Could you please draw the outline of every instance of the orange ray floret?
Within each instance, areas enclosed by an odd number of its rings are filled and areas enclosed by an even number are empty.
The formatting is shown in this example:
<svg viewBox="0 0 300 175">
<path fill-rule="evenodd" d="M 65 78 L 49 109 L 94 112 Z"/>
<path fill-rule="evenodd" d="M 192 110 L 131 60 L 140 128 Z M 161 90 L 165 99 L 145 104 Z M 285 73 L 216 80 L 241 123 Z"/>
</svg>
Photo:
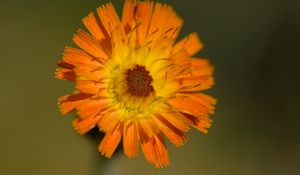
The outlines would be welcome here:
<svg viewBox="0 0 300 175">
<path fill-rule="evenodd" d="M 129 158 L 134 157 L 138 155 L 138 133 L 137 126 L 136 122 L 126 121 L 124 122 L 123 131 L 123 145 L 125 156 L 126 154 Z"/>
<path fill-rule="evenodd" d="M 101 153 L 107 157 L 110 158 L 117 147 L 121 139 L 122 135 L 122 123 L 118 123 L 116 127 L 112 132 L 106 133 L 105 137 L 103 139 L 98 148 Z"/>
<path fill-rule="evenodd" d="M 109 57 L 107 55 L 104 51 L 100 44 L 100 42 L 93 37 L 88 34 L 82 30 L 80 30 L 82 29 L 78 30 L 77 34 L 75 34 L 73 39 L 74 43 L 76 43 L 80 48 L 84 50 L 89 54 L 90 54 L 95 58 L 101 60 L 99 61 L 105 60 Z"/>
<path fill-rule="evenodd" d="M 61 68 L 56 69 L 55 78 L 75 82 L 75 91 L 58 99 L 60 111 L 64 115 L 76 110 L 78 117 L 73 122 L 73 126 L 81 135 L 96 127 L 105 134 L 98 148 L 102 155 L 110 158 L 119 144 L 123 144 L 124 153 L 128 158 L 137 157 L 140 148 L 147 161 L 158 168 L 168 166 L 170 162 L 167 148 L 164 140 L 164 136 L 170 140 L 175 146 L 180 147 L 189 140 L 185 133 L 193 127 L 206 134 L 212 123 L 210 115 L 214 113 L 216 103 L 216 99 L 201 92 L 210 88 L 214 85 L 213 68 L 207 59 L 192 57 L 204 48 L 196 32 L 191 34 L 176 43 L 179 32 L 183 24 L 183 20 L 178 17 L 171 6 L 149 0 L 144 1 L 132 0 L 125 0 L 121 19 L 119 17 L 112 3 L 97 8 L 97 12 L 92 12 L 82 20 L 88 32 L 81 29 L 74 35 L 73 41 L 80 48 L 66 47 L 62 59 L 57 65 Z"/>
</svg>

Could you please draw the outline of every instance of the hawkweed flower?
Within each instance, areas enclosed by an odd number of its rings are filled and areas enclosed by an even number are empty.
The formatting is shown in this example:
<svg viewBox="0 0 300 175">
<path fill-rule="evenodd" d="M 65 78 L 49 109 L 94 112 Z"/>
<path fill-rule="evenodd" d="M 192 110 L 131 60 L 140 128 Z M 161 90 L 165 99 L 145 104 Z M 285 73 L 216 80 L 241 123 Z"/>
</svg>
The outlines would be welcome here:
<svg viewBox="0 0 300 175">
<path fill-rule="evenodd" d="M 138 155 L 139 144 L 146 159 L 157 167 L 164 167 L 169 165 L 168 151 L 163 136 L 167 137 L 175 146 L 182 146 L 187 140 L 185 133 L 192 127 L 206 133 L 213 120 L 208 117 L 214 112 L 215 99 L 205 94 L 199 92 L 210 88 L 213 84 L 213 68 L 206 59 L 192 57 L 204 47 L 195 32 L 191 34 L 176 43 L 177 36 L 184 22 L 173 10 L 171 6 L 147 0 L 142 2 L 134 0 L 125 0 L 122 16 L 120 20 L 114 8 L 113 4 L 109 3 L 97 9 L 97 13 L 91 13 L 82 20 L 89 33 L 81 29 L 74 36 L 73 41 L 80 48 L 66 47 L 62 59 L 57 65 L 61 68 L 56 68 L 56 78 L 75 82 L 75 91 L 58 99 L 61 112 L 64 116 L 75 109 L 79 117 L 73 120 L 74 127 L 80 134 L 84 134 L 93 128 L 98 127 L 105 135 L 98 148 L 101 153 L 107 157 L 111 157 L 118 145 L 122 142 L 125 155 L 131 158 Z"/>
</svg>

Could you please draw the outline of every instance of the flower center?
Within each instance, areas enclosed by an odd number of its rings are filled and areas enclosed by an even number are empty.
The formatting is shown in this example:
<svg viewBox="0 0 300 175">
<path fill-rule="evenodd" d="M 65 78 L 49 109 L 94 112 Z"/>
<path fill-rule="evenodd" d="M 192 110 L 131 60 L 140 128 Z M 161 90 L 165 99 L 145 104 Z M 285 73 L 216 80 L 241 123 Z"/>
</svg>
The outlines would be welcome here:
<svg viewBox="0 0 300 175">
<path fill-rule="evenodd" d="M 126 76 L 125 81 L 126 79 L 127 92 L 134 96 L 143 97 L 147 97 L 151 95 L 154 91 L 154 89 L 152 85 L 151 84 L 153 80 L 153 79 L 149 74 L 150 72 L 146 70 L 147 69 L 143 66 L 139 65 L 135 65 L 132 69 L 128 69 L 126 72 Z"/>
</svg>

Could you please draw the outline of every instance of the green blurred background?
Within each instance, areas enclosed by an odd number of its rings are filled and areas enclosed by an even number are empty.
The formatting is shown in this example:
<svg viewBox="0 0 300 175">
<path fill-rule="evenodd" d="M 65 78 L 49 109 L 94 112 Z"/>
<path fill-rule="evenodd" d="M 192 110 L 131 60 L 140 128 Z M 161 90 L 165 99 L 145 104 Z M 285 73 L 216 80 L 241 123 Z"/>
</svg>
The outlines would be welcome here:
<svg viewBox="0 0 300 175">
<path fill-rule="evenodd" d="M 20 1 L 1 0 L 0 11 L 1 26 L 0 31 L 1 37 L 0 48 L 1 52 L 0 87 L 0 175 L 9 175 L 128 175 L 137 174 L 180 175 L 184 174 L 191 175 L 300 175 L 300 95 L 299 91 L 300 87 L 300 0 L 175 0 L 163 1 L 172 5 L 185 22 L 181 37 L 195 31 L 199 33 L 206 47 L 201 56 L 208 57 L 216 68 L 216 86 L 208 92 L 219 99 L 216 112 L 213 117 L 215 122 L 207 136 L 194 130 L 188 133 L 190 141 L 179 149 L 168 143 L 172 166 L 158 170 L 144 160 L 142 154 L 137 158 L 129 160 L 120 152 L 108 161 L 97 152 L 98 140 L 87 136 L 83 137 L 74 132 L 70 122 L 73 116 L 61 117 L 57 109 L 56 98 L 72 91 L 72 83 L 57 80 L 53 78 L 56 62 L 61 56 L 65 45 L 70 44 L 72 36 L 81 25 L 81 19 L 106 1 L 98 0 L 34 0 Z M 120 10 L 122 0 L 113 0 Z"/>
</svg>

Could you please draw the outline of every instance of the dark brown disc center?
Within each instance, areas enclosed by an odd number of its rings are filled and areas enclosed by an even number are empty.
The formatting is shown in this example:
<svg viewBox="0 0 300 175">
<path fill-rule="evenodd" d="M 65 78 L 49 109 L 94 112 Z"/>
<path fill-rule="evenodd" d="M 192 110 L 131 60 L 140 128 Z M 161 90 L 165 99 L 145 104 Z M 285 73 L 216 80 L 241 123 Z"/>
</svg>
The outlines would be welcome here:
<svg viewBox="0 0 300 175">
<path fill-rule="evenodd" d="M 128 93 L 129 93 L 135 96 L 142 97 L 146 97 L 151 95 L 154 91 L 154 89 L 152 85 L 151 84 L 153 80 L 154 79 L 150 76 L 150 72 L 146 70 L 147 69 L 143 66 L 139 65 L 135 65 L 132 69 L 128 69 L 126 72 L 126 81 L 127 89 Z"/>
</svg>

